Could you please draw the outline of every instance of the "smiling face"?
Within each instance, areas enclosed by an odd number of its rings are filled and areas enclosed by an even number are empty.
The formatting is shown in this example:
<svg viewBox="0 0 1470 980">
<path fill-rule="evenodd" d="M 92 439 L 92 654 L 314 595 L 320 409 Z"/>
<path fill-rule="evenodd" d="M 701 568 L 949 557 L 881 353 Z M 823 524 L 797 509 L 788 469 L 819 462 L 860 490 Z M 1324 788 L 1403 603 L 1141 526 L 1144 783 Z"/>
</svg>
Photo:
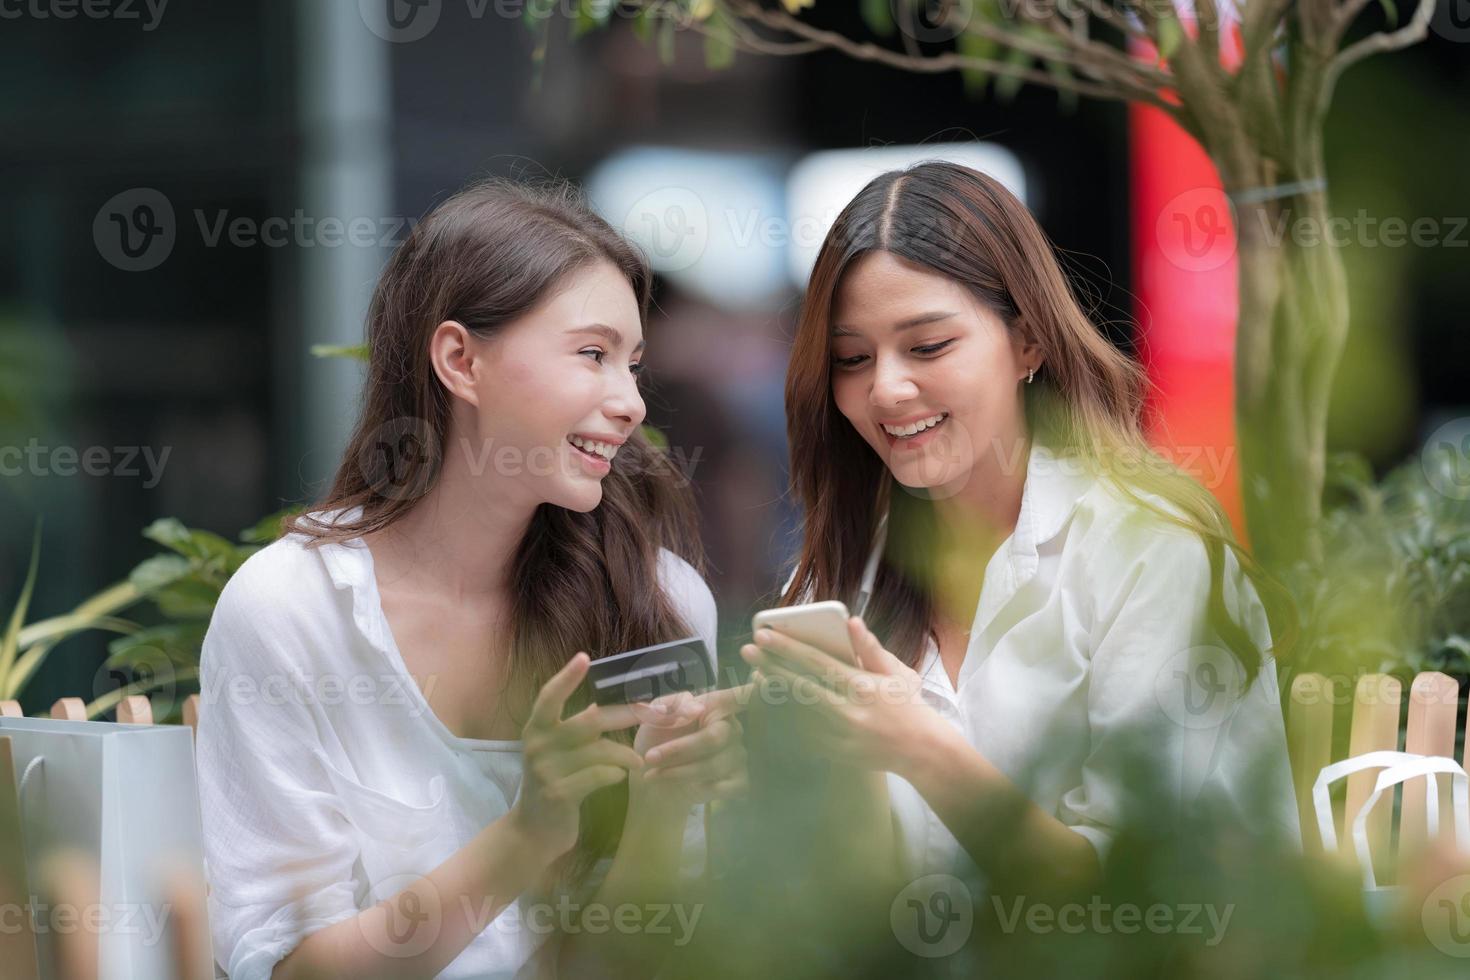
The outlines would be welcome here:
<svg viewBox="0 0 1470 980">
<path fill-rule="evenodd" d="M 547 503 L 577 511 L 591 511 L 602 501 L 602 479 L 611 471 L 611 459 L 642 422 L 647 412 L 637 384 L 644 344 L 638 304 L 628 279 L 611 263 L 598 262 L 572 272 L 531 311 L 485 339 L 465 334 L 465 347 L 475 368 L 462 376 L 468 397 L 459 418 L 463 433 L 448 450 L 464 454 L 474 475 L 494 474 L 497 493 L 514 493 L 527 507 Z M 439 372 L 455 368 L 452 355 Z M 440 325 L 441 332 L 458 324 Z"/>
<path fill-rule="evenodd" d="M 1039 364 L 1040 356 L 961 284 L 884 251 L 871 251 L 858 258 L 843 275 L 835 293 L 831 318 L 832 394 L 839 410 L 905 487 L 927 490 L 935 498 L 954 496 L 964 490 L 980 465 L 988 459 L 1000 462 L 1026 431 L 1020 389 L 1030 368 Z"/>
</svg>

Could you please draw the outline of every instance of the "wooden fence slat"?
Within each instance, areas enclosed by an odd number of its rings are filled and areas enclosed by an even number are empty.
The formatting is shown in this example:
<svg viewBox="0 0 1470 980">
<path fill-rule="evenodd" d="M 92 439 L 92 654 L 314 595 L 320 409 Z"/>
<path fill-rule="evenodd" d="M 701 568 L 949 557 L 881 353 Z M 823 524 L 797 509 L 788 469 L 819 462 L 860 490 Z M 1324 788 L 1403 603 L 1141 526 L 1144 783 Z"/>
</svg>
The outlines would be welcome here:
<svg viewBox="0 0 1470 980">
<path fill-rule="evenodd" d="M 1322 846 L 1312 802 L 1312 788 L 1319 773 L 1330 762 L 1333 722 L 1333 710 L 1330 682 L 1320 674 L 1302 674 L 1293 680 L 1290 693 L 1290 707 L 1287 722 L 1288 745 L 1301 827 L 1303 848 L 1305 853 L 1320 853 Z"/>
<path fill-rule="evenodd" d="M 1454 679 L 1440 672 L 1424 672 L 1415 677 L 1410 690 L 1405 746 L 1405 751 L 1422 755 L 1454 757 L 1458 703 L 1458 684 Z M 1427 843 L 1426 808 L 1426 780 L 1417 779 L 1404 783 L 1399 834 L 1399 853 L 1402 860 L 1420 854 Z M 1441 830 L 1451 828 L 1452 803 L 1449 775 L 1432 777 L 1438 779 Z"/>
<path fill-rule="evenodd" d="M 1349 753 L 1350 757 L 1376 751 L 1397 749 L 1402 688 L 1401 682 L 1389 675 L 1369 674 L 1360 678 L 1355 691 Z M 1393 811 L 1393 799 L 1387 793 L 1375 807 L 1367 822 L 1368 840 L 1379 882 L 1391 881 L 1392 856 L 1388 852 Z M 1375 768 L 1349 775 L 1342 838 L 1345 842 L 1356 817 L 1373 788 L 1380 770 Z M 1346 846 L 1345 853 L 1353 854 L 1352 846 Z"/>
<path fill-rule="evenodd" d="M 182 709 L 182 717 L 183 723 L 189 726 L 197 738 L 200 698 L 198 694 L 190 694 L 185 700 Z"/>
<path fill-rule="evenodd" d="M 117 707 L 117 721 L 120 723 L 149 725 L 153 724 L 151 701 L 145 695 L 132 695 L 124 698 Z"/>
<path fill-rule="evenodd" d="M 85 703 L 78 697 L 64 697 L 58 699 L 53 705 L 50 711 L 50 718 L 77 721 L 86 721 L 86 715 Z"/>
</svg>

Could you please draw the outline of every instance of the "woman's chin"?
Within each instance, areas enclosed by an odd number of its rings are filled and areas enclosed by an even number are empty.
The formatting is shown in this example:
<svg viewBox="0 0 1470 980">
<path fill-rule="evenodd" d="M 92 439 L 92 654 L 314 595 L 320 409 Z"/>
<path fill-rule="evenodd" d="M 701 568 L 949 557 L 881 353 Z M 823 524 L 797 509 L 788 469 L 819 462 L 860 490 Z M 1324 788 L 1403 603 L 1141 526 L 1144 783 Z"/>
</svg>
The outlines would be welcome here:
<svg viewBox="0 0 1470 980">
<path fill-rule="evenodd" d="M 596 509 L 602 501 L 603 495 L 601 481 L 587 478 L 574 478 L 557 487 L 553 495 L 547 502 L 567 510 L 586 513 Z"/>
<path fill-rule="evenodd" d="M 915 495 L 933 499 L 945 499 L 959 493 L 965 485 L 971 468 L 947 463 L 936 464 L 931 460 L 927 466 L 922 458 L 894 462 L 890 458 L 889 465 L 890 473 L 901 486 Z"/>
</svg>

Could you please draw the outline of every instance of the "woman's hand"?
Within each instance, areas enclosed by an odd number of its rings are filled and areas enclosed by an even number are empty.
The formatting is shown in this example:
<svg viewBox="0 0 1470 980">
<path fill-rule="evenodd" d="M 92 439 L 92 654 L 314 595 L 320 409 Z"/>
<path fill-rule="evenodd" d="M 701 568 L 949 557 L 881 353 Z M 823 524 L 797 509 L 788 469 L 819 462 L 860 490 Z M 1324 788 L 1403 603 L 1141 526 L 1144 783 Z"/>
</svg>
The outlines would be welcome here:
<svg viewBox="0 0 1470 980">
<path fill-rule="evenodd" d="M 743 742 L 743 729 L 737 716 L 747 705 L 755 686 L 748 684 L 741 687 L 706 692 L 698 695 L 682 692 L 645 704 L 630 706 L 642 722 L 633 745 L 642 756 L 646 767 L 634 780 L 648 797 L 684 807 L 743 795 L 748 787 L 747 757 Z"/>
<path fill-rule="evenodd" d="M 548 863 L 574 847 L 578 835 L 580 804 L 593 791 L 619 782 L 629 773 L 643 769 L 643 759 L 633 748 L 602 737 L 603 733 L 632 726 L 637 719 L 625 712 L 606 712 L 594 703 L 566 720 L 561 718 L 567 700 L 585 676 L 590 659 L 586 653 L 579 652 L 540 689 L 523 732 L 524 773 L 520 795 L 510 814 L 516 826 Z"/>
<path fill-rule="evenodd" d="M 848 619 L 849 635 L 861 667 L 852 666 L 832 654 L 768 628 L 757 631 L 754 643 L 741 647 L 741 655 L 755 670 L 753 677 L 768 704 L 787 699 L 809 707 L 803 731 L 811 738 L 815 752 L 852 767 L 908 774 L 921 764 L 935 738 L 950 736 L 954 730 L 922 700 L 920 676 L 886 650 L 858 616 Z"/>
</svg>

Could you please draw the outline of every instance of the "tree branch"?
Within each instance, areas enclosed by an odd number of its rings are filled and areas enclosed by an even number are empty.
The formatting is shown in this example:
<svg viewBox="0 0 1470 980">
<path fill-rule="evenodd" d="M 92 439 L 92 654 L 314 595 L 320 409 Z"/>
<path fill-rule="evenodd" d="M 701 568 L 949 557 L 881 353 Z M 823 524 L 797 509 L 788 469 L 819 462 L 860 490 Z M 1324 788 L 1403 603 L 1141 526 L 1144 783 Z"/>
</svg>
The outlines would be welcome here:
<svg viewBox="0 0 1470 980">
<path fill-rule="evenodd" d="M 1349 67 L 1374 54 L 1398 50 L 1419 42 L 1426 37 L 1429 23 L 1434 13 L 1435 0 L 1420 0 L 1418 5 L 1409 23 L 1396 31 L 1375 33 L 1343 49 L 1328 64 L 1323 85 L 1321 100 L 1324 110 L 1330 99 L 1338 77 Z"/>
<path fill-rule="evenodd" d="M 1099 83 L 1053 75 L 1047 72 L 998 60 L 966 56 L 954 51 L 916 57 L 867 42 L 856 41 L 838 32 L 818 28 L 781 10 L 763 8 L 751 0 L 730 0 L 729 7 L 742 18 L 859 60 L 877 63 L 916 73 L 938 73 L 972 70 L 1013 77 L 1042 86 L 1094 97 L 1150 104 L 1177 118 L 1177 108 L 1136 80 L 1121 81 L 1113 78 Z M 1082 71 L 1080 62 L 1051 47 L 990 25 L 984 25 L 998 41 L 1039 57 L 1064 62 Z M 979 32 L 980 25 L 971 24 L 969 29 Z M 1101 42 L 1088 42 L 1102 48 Z"/>
</svg>

